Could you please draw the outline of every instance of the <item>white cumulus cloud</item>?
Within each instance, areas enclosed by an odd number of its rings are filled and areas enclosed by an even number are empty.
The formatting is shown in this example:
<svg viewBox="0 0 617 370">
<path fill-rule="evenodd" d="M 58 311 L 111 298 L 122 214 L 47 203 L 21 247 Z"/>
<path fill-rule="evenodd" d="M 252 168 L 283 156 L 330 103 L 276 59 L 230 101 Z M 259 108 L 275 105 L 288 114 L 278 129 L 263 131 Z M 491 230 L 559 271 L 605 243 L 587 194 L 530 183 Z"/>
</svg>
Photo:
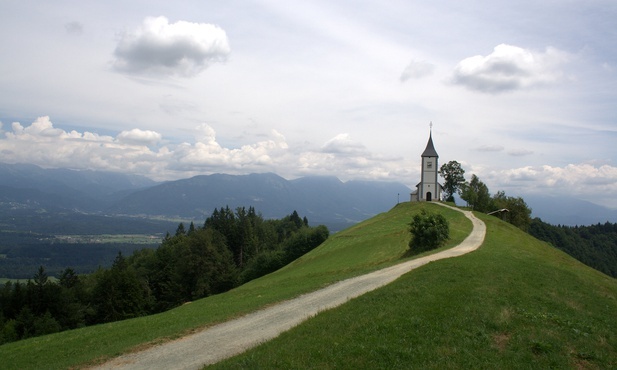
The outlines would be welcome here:
<svg viewBox="0 0 617 370">
<path fill-rule="evenodd" d="M 297 175 L 325 175 L 336 176 L 341 180 L 356 179 L 365 179 L 399 181 L 404 181 L 409 178 L 415 166 L 399 157 L 385 156 L 373 153 L 363 144 L 352 139 L 349 134 L 343 133 L 337 135 L 323 144 L 319 150 L 307 150 L 296 154 L 297 168 L 293 169 Z"/>
<path fill-rule="evenodd" d="M 225 61 L 230 52 L 230 48 L 226 32 L 216 25 L 183 21 L 172 23 L 165 17 L 149 17 L 144 20 L 140 28 L 132 32 L 126 32 L 122 35 L 114 52 L 115 57 L 114 68 L 119 71 L 128 73 L 183 76 L 188 77 L 196 75 L 208 67 L 211 63 Z"/>
<path fill-rule="evenodd" d="M 25 127 L 17 122 L 12 123 L 12 130 L 4 132 L 4 138 L 0 139 L 0 151 L 3 155 L 1 160 L 11 163 L 30 163 L 46 167 L 62 167 L 78 169 L 92 169 L 113 171 L 146 173 L 152 171 L 161 156 L 144 145 L 136 146 L 134 142 L 128 143 L 120 139 L 105 135 L 101 135 L 86 131 L 82 133 L 74 130 L 68 132 L 59 128 L 54 127 L 49 117 L 45 116 L 37 118 L 33 123 Z M 135 135 L 143 131 L 138 130 L 126 131 L 128 136 Z"/>
<path fill-rule="evenodd" d="M 148 130 L 132 129 L 133 130 L 123 131 L 115 137 L 116 139 L 121 142 L 140 145 L 146 145 L 153 144 L 158 142 L 162 140 L 162 135 L 155 131 Z"/>
<path fill-rule="evenodd" d="M 469 89 L 486 93 L 496 93 L 521 89 L 552 83 L 564 78 L 559 66 L 568 60 L 568 54 L 550 46 L 543 52 L 538 52 L 507 44 L 500 44 L 494 48 L 493 52 L 486 56 L 478 55 L 464 59 L 457 64 L 454 70 L 452 81 Z"/>
<path fill-rule="evenodd" d="M 352 140 L 348 133 L 342 133 L 331 139 L 324 144 L 322 148 L 322 152 L 327 153 L 333 153 L 350 155 L 354 155 L 366 153 L 366 147 L 362 144 L 358 142 Z"/>
<path fill-rule="evenodd" d="M 206 123 L 195 127 L 193 141 L 171 144 L 155 131 L 136 129 L 122 131 L 114 137 L 90 132 L 67 131 L 54 127 L 49 117 L 40 117 L 28 126 L 17 122 L 13 123 L 11 129 L 0 133 L 0 145 L 1 161 L 9 163 L 30 163 L 45 167 L 59 167 L 124 172 L 145 175 L 158 180 L 186 178 L 199 174 L 224 173 L 235 174 L 274 172 L 289 178 L 306 175 L 334 175 L 344 180 L 359 179 L 402 180 L 409 178 L 416 165 L 405 161 L 401 158 L 387 157 L 371 153 L 362 143 L 352 140 L 348 134 L 337 135 L 320 147 L 300 147 L 290 148 L 284 135 L 273 129 L 264 139 L 235 148 L 226 147 L 218 141 L 215 129 Z"/>
<path fill-rule="evenodd" d="M 513 190 L 519 193 L 540 193 L 573 197 L 593 201 L 597 203 L 608 194 L 613 194 L 617 192 L 617 167 L 606 164 L 602 165 L 595 165 L 587 163 L 569 164 L 562 167 L 549 165 L 529 166 L 492 172 L 486 176 L 488 180 L 496 186 L 496 190 L 504 188 Z"/>
<path fill-rule="evenodd" d="M 215 130 L 207 124 L 203 124 L 197 127 L 195 136 L 196 142 L 192 144 L 185 142 L 174 148 L 172 155 L 174 160 L 169 164 L 169 168 L 175 171 L 218 172 L 234 173 L 238 171 L 242 172 L 270 172 L 275 171 L 275 166 L 285 163 L 288 153 L 288 146 L 284 136 L 274 130 L 271 133 L 271 138 L 251 144 L 244 145 L 239 148 L 226 148 L 217 141 Z"/>
</svg>

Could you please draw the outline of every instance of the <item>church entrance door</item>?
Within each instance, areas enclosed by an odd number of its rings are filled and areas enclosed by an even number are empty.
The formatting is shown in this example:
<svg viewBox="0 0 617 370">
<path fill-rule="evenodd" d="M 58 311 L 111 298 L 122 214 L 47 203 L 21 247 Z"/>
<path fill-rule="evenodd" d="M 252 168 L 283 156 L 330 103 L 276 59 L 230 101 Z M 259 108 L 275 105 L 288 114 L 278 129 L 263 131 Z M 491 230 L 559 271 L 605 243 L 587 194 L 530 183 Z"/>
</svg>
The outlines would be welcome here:
<svg viewBox="0 0 617 370">
<path fill-rule="evenodd" d="M 432 201 L 432 194 L 431 192 L 427 192 L 426 197 L 427 201 L 430 201 L 428 202 Z"/>
</svg>

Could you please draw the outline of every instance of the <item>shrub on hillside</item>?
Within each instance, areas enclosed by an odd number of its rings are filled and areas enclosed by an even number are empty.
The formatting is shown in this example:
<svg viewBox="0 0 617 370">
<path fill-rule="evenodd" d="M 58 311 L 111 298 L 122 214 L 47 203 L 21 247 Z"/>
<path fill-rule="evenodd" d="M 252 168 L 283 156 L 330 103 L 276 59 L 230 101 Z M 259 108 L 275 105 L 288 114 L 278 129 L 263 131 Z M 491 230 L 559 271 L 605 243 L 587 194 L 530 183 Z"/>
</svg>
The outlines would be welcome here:
<svg viewBox="0 0 617 370">
<path fill-rule="evenodd" d="M 443 215 L 427 212 L 426 210 L 422 210 L 419 214 L 414 215 L 412 221 L 409 225 L 412 238 L 409 243 L 409 248 L 412 253 L 419 253 L 437 248 L 444 244 L 449 237 L 449 226 L 448 222 Z"/>
<path fill-rule="evenodd" d="M 270 251 L 266 251 L 261 253 L 251 260 L 241 274 L 239 279 L 241 284 L 268 274 L 277 270 L 285 265 L 285 252 L 282 250 L 274 250 Z"/>
<path fill-rule="evenodd" d="M 240 276 L 240 282 L 244 283 L 275 271 L 314 249 L 324 242 L 329 237 L 329 231 L 327 227 L 322 225 L 313 228 L 303 227 L 295 233 L 283 243 L 282 249 L 263 252 L 253 258 L 242 272 Z"/>
</svg>

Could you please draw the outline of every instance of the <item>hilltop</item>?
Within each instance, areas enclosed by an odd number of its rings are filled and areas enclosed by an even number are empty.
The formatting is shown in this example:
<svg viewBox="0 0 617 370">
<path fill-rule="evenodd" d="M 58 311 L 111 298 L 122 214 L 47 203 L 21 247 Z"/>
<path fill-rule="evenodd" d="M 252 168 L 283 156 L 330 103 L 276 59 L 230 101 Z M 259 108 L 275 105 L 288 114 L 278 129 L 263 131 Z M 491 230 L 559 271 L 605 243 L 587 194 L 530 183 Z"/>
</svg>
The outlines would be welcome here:
<svg viewBox="0 0 617 370">
<path fill-rule="evenodd" d="M 244 354 L 217 365 L 223 368 L 245 366 L 261 368 L 401 368 L 408 367 L 449 368 L 460 367 L 493 368 L 539 367 L 608 368 L 617 365 L 617 325 L 612 318 L 617 309 L 617 281 L 590 268 L 548 245 L 493 217 L 477 214 L 487 225 L 486 241 L 479 250 L 465 256 L 431 263 L 376 291 L 355 299 L 340 307 L 323 313 L 273 340 Z M 185 332 L 310 291 L 347 277 L 354 276 L 402 261 L 409 237 L 406 225 L 414 213 L 425 207 L 444 214 L 449 220 L 453 229 L 450 247 L 461 241 L 470 230 L 470 223 L 457 212 L 426 203 L 404 204 L 339 233 L 308 254 L 281 270 L 226 293 L 210 297 L 159 315 L 62 333 L 1 346 L 0 354 L 8 368 L 64 368 L 112 356 L 147 342 L 160 342 L 162 338 L 175 338 Z"/>
</svg>

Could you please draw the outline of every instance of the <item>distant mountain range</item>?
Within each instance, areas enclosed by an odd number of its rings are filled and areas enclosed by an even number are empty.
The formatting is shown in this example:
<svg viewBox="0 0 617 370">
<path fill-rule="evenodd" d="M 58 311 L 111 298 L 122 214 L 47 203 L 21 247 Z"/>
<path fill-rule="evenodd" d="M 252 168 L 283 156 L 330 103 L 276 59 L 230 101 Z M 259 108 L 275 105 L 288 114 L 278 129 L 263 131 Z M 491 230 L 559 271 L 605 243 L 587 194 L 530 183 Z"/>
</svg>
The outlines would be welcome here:
<svg viewBox="0 0 617 370">
<path fill-rule="evenodd" d="M 293 180 L 287 180 L 273 173 L 241 175 L 216 174 L 160 183 L 155 182 L 143 176 L 97 171 L 80 171 L 65 169 L 44 169 L 33 165 L 11 164 L 0 164 L 0 213 L 12 213 L 14 209 L 51 212 L 71 212 L 112 216 L 116 215 L 148 217 L 158 217 L 202 222 L 217 208 L 228 206 L 232 209 L 252 206 L 266 218 L 280 218 L 296 210 L 302 217 L 306 216 L 312 225 L 325 224 L 334 232 L 390 209 L 400 200 L 407 201 L 411 190 L 402 183 L 370 181 L 353 181 L 343 182 L 335 177 L 305 177 Z M 617 211 L 579 200 L 532 196 L 523 196 L 533 211 L 533 216 L 552 224 L 575 225 L 587 225 L 606 221 L 617 222 Z"/>
<path fill-rule="evenodd" d="M 302 217 L 306 216 L 311 224 L 324 224 L 333 230 L 339 230 L 392 208 L 399 199 L 407 200 L 410 189 L 399 183 L 370 181 L 355 181 L 343 182 L 335 177 L 306 177 L 293 180 L 287 180 L 273 173 L 243 175 L 239 176 L 216 174 L 160 183 L 156 183 L 146 177 L 98 171 L 79 171 L 64 169 L 45 169 L 32 165 L 0 164 L 0 212 L 10 212 L 15 209 L 44 210 L 48 212 L 74 212 L 149 217 L 153 216 L 202 222 L 217 208 L 228 206 L 232 209 L 252 206 L 266 218 L 278 218 L 291 214 L 295 209 Z"/>
<path fill-rule="evenodd" d="M 565 197 L 546 196 L 534 195 L 523 195 L 523 197 L 530 208 L 532 208 L 532 217 L 539 217 L 545 222 L 555 225 L 578 226 L 609 222 L 617 224 L 617 210 L 611 209 L 583 200 Z"/>
<path fill-rule="evenodd" d="M 279 218 L 292 213 L 295 209 L 301 216 L 306 216 L 311 224 L 324 224 L 331 228 L 338 230 L 388 210 L 395 205 L 399 194 L 406 198 L 410 192 L 409 188 L 399 183 L 358 181 L 342 182 L 334 177 L 306 177 L 293 180 L 288 180 L 271 173 L 234 176 L 219 174 L 203 176 L 163 183 L 128 195 L 109 209 L 113 214 L 146 215 L 164 215 L 182 218 L 186 217 L 203 220 L 216 208 L 228 206 L 232 209 L 252 206 L 266 218 Z"/>
<path fill-rule="evenodd" d="M 8 164 L 0 163 L 0 203 L 14 202 L 32 207 L 40 206 L 44 208 L 73 209 L 90 212 L 99 212 L 133 191 L 158 184 L 144 176 L 98 171 L 81 171 L 66 169 L 44 169 L 35 165 L 23 164 Z"/>
</svg>

